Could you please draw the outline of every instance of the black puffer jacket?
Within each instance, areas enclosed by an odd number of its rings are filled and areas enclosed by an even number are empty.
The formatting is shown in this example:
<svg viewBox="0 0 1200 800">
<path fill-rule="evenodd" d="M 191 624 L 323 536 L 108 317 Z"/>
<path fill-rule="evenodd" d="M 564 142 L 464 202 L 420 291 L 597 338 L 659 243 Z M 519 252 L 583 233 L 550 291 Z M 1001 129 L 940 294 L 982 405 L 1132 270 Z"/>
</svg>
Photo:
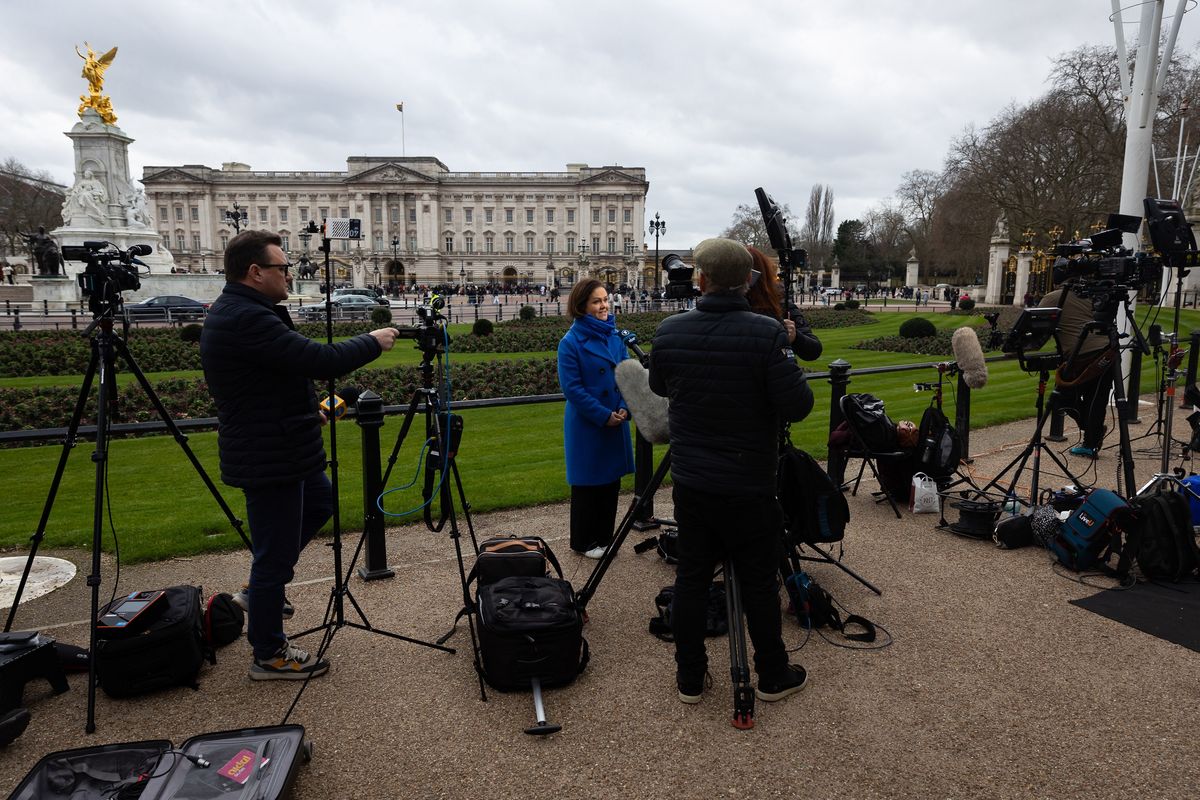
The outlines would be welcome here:
<svg viewBox="0 0 1200 800">
<path fill-rule="evenodd" d="M 722 495 L 775 494 L 780 420 L 798 421 L 806 417 L 813 407 L 813 396 L 787 342 L 786 331 L 778 321 L 752 312 L 743 295 L 709 294 L 698 300 L 697 309 L 665 319 L 656 332 L 650 357 L 649 381 L 651 390 L 670 399 L 669 420 L 673 480 L 681 485 Z"/>
<path fill-rule="evenodd" d="M 234 487 L 255 488 L 299 480 L 323 468 L 326 462 L 314 378 L 335 378 L 374 360 L 383 351 L 376 339 L 367 333 L 330 346 L 313 341 L 297 332 L 287 310 L 244 284 L 228 283 L 205 320 L 200 345 L 201 359 L 208 387 L 217 405 L 219 422 L 218 440 L 222 481 Z"/>
</svg>

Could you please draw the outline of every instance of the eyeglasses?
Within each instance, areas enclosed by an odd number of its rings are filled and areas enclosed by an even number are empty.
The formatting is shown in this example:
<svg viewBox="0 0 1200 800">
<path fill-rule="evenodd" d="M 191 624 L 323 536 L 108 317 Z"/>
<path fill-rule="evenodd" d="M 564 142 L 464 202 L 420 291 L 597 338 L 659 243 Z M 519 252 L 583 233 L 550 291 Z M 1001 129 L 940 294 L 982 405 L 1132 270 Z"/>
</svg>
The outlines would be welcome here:
<svg viewBox="0 0 1200 800">
<path fill-rule="evenodd" d="M 290 270 L 294 265 L 290 262 L 286 262 L 282 264 L 257 264 L 261 269 L 274 268 L 281 269 L 285 274 L 290 272 Z"/>
</svg>

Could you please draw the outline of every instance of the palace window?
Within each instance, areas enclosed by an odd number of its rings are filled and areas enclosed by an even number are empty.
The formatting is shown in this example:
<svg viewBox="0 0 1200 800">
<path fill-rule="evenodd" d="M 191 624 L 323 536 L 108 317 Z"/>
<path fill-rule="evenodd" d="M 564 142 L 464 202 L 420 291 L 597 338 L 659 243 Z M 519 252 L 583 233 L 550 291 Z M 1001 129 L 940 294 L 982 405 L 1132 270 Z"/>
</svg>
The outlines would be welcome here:
<svg viewBox="0 0 1200 800">
<path fill-rule="evenodd" d="M 514 253 L 514 237 L 511 235 L 505 235 L 505 253 Z"/>
<path fill-rule="evenodd" d="M 575 209 L 567 209 L 567 224 L 574 224 L 575 220 Z"/>
<path fill-rule="evenodd" d="M 454 246 L 454 241 L 453 236 L 445 236 L 445 252 L 453 252 Z"/>
<path fill-rule="evenodd" d="M 592 209 L 592 222 L 597 225 L 600 221 L 600 209 Z"/>
<path fill-rule="evenodd" d="M 611 254 L 616 252 L 616 240 L 615 236 L 610 235 L 607 239 L 607 252 Z"/>
<path fill-rule="evenodd" d="M 489 254 L 493 252 L 494 248 L 494 237 L 490 236 L 485 236 L 485 252 Z"/>
<path fill-rule="evenodd" d="M 555 218 L 555 211 L 552 207 L 546 210 L 546 224 L 554 224 Z"/>
<path fill-rule="evenodd" d="M 288 208 L 278 208 L 279 220 L 282 223 L 288 223 Z"/>
<path fill-rule="evenodd" d="M 192 222 L 199 222 L 199 211 L 198 207 L 190 207 L 190 217 Z"/>
<path fill-rule="evenodd" d="M 268 222 L 268 207 L 258 207 L 259 216 L 259 220 L 262 224 Z"/>
<path fill-rule="evenodd" d="M 506 223 L 513 223 L 513 209 L 507 208 L 505 211 L 505 219 Z"/>
</svg>

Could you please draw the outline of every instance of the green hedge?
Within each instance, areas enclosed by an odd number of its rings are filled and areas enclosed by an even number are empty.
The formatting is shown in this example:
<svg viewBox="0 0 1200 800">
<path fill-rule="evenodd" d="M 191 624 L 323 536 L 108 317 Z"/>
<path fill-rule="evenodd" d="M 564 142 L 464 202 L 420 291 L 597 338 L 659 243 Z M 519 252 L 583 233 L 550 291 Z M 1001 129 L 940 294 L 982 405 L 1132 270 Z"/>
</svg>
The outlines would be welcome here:
<svg viewBox="0 0 1200 800">
<path fill-rule="evenodd" d="M 450 383 L 452 400 L 460 400 L 559 393 L 555 359 L 522 359 L 455 365 L 451 356 Z M 70 420 L 78 395 L 78 387 L 46 387 L 42 388 L 0 388 L 0 430 L 23 430 L 65 427 Z M 153 385 L 171 416 L 176 419 L 215 418 L 216 409 L 203 378 L 173 378 L 157 381 Z M 344 379 L 344 383 L 375 391 L 389 404 L 407 404 L 421 383 L 420 367 L 412 366 L 386 369 L 359 370 Z M 138 386 L 121 390 L 120 401 L 109 419 L 114 423 L 157 421 L 158 416 L 150 400 Z M 97 400 L 97 387 L 93 388 L 82 425 L 94 425 Z"/>
<path fill-rule="evenodd" d="M 952 355 L 951 345 L 952 331 L 942 331 L 933 336 L 919 337 L 887 336 L 860 342 L 852 346 L 852 349 L 932 355 Z"/>
</svg>

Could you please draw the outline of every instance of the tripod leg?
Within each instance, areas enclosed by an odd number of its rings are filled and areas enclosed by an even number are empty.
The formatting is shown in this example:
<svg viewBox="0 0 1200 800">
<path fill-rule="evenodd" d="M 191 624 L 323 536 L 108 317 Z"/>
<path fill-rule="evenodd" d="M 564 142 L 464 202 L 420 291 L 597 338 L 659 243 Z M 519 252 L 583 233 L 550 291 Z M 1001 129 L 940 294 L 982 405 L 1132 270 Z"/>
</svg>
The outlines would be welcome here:
<svg viewBox="0 0 1200 800">
<path fill-rule="evenodd" d="M 69 424 L 58 464 L 56 468 L 37 528 L 31 539 L 31 549 L 4 626 L 5 633 L 10 630 L 39 547 L 44 537 L 45 530 L 59 489 L 71 449 L 75 446 L 77 433 L 88 398 L 98 363 L 98 353 L 93 342 L 93 350 L 76 405 Z"/>
<path fill-rule="evenodd" d="M 733 687 L 733 709 L 732 726 L 744 731 L 754 727 L 754 715 L 755 695 L 750 682 L 749 664 L 740 588 L 732 560 L 727 559 L 724 563 L 727 621 L 728 630 L 727 634 L 730 653 L 730 670 Z"/>
<path fill-rule="evenodd" d="M 162 420 L 225 515 L 248 549 L 252 549 L 251 543 L 244 530 L 243 521 L 237 518 L 188 444 L 187 437 L 181 431 L 129 351 L 125 342 L 114 337 L 115 347 L 133 373 Z"/>
<path fill-rule="evenodd" d="M 797 554 L 796 557 L 798 560 L 819 563 L 828 563 L 838 568 L 873 592 L 877 595 L 882 595 L 881 590 L 847 566 L 827 552 L 813 544 L 804 545 L 810 548 L 821 556 L 815 557 L 805 556 Z"/>
<path fill-rule="evenodd" d="M 636 496 L 617 529 L 612 542 L 577 595 L 578 605 L 581 611 L 585 611 L 587 605 L 611 563 L 633 526 L 635 520 L 641 518 L 644 508 L 648 506 L 669 470 L 671 461 L 671 453 L 669 448 L 664 455 L 660 464 L 648 484 L 644 493 Z"/>
</svg>

